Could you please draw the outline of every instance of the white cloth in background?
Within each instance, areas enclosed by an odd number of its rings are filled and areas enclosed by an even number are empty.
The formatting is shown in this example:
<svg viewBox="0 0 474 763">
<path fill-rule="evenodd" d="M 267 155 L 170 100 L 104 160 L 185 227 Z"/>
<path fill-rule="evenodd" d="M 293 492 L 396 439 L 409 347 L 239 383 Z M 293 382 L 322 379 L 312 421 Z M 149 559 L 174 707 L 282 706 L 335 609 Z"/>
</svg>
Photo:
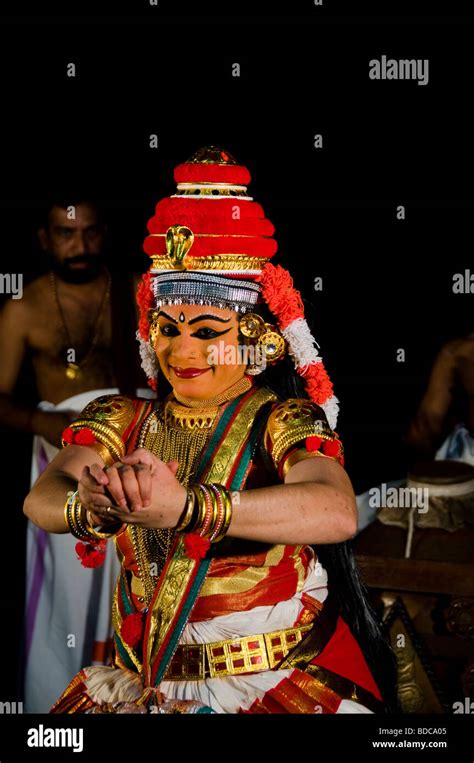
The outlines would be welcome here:
<svg viewBox="0 0 474 763">
<path fill-rule="evenodd" d="M 474 465 L 474 439 L 470 434 L 465 425 L 461 423 L 454 428 L 452 432 L 448 435 L 443 443 L 435 454 L 435 460 L 455 460 Z M 361 494 L 356 496 L 358 511 L 358 534 L 376 519 L 380 506 L 374 505 L 373 496 L 373 487 L 371 489 Z M 385 483 L 386 489 L 404 487 L 407 482 L 406 478 L 394 480 Z M 378 485 L 378 491 L 380 495 L 382 491 L 382 485 Z"/>
<path fill-rule="evenodd" d="M 474 439 L 470 434 L 465 425 L 461 423 L 455 427 L 453 431 L 449 434 L 435 455 L 435 460 L 457 460 L 474 466 Z"/>
</svg>

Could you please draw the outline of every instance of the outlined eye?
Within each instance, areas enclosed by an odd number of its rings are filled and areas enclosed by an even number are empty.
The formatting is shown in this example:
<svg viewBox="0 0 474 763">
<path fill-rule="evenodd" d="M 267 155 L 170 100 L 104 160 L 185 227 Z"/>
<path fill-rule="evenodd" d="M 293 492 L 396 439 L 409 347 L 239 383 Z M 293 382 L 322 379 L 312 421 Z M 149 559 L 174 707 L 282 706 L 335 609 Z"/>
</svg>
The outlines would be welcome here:
<svg viewBox="0 0 474 763">
<path fill-rule="evenodd" d="M 164 326 L 160 326 L 160 333 L 165 336 L 176 336 L 180 333 L 179 332 L 176 326 L 174 326 L 171 324 L 165 324 Z"/>
<path fill-rule="evenodd" d="M 210 328 L 200 328 L 199 330 L 194 333 L 194 336 L 201 339 L 209 339 L 214 338 L 220 335 L 221 332 L 217 332 L 214 330 Z"/>
</svg>

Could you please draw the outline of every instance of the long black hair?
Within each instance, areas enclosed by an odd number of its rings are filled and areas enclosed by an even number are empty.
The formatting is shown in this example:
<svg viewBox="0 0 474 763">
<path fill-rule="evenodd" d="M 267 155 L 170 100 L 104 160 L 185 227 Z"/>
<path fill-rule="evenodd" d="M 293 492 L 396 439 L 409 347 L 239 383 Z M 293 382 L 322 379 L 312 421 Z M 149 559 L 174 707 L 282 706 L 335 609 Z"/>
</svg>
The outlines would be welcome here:
<svg viewBox="0 0 474 763">
<path fill-rule="evenodd" d="M 385 712 L 399 712 L 397 692 L 397 664 L 395 655 L 383 630 L 383 626 L 368 599 L 368 593 L 361 577 L 356 563 L 351 540 L 335 544 L 322 544 L 314 547 L 320 562 L 327 572 L 332 594 L 336 597 L 341 615 L 353 634 L 361 649 L 382 696 Z M 267 365 L 266 369 L 257 377 L 260 383 L 270 388 L 282 399 L 295 398 L 308 398 L 302 378 L 297 374 L 293 361 L 286 353 L 284 358 L 273 366 Z M 272 317 L 265 305 L 260 306 L 254 311 L 262 316 L 265 321 L 272 322 Z M 305 301 L 305 316 L 311 315 L 311 308 Z"/>
</svg>

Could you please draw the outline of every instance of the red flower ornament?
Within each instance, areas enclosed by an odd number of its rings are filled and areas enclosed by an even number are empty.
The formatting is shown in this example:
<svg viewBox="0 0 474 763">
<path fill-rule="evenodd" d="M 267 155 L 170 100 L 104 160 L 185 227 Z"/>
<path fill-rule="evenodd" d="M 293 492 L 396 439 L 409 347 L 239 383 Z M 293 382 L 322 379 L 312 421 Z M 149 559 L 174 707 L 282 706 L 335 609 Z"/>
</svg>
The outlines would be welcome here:
<svg viewBox="0 0 474 763">
<path fill-rule="evenodd" d="M 88 446 L 96 442 L 96 438 L 92 430 L 87 427 L 83 427 L 76 433 L 74 439 L 74 443 L 78 445 Z"/>
<path fill-rule="evenodd" d="M 62 435 L 62 439 L 68 444 L 72 444 L 74 440 L 74 431 L 71 427 L 67 427 L 63 430 Z"/>
<path fill-rule="evenodd" d="M 96 442 L 96 438 L 92 430 L 87 427 L 83 427 L 76 432 L 72 427 L 66 427 L 62 433 L 62 439 L 67 444 L 75 444 L 85 446 L 89 446 Z"/>
<path fill-rule="evenodd" d="M 97 544 L 78 542 L 75 547 L 75 549 L 82 566 L 86 568 L 96 568 L 102 566 L 105 560 L 106 540 L 100 540 Z"/>
<path fill-rule="evenodd" d="M 144 620 L 143 613 L 137 612 L 128 615 L 123 621 L 120 630 L 120 634 L 122 638 L 131 648 L 135 649 L 141 641 L 143 633 Z"/>
<path fill-rule="evenodd" d="M 196 533 L 191 533 L 184 536 L 185 553 L 187 557 L 198 561 L 204 558 L 210 546 L 210 541 L 207 539 L 202 537 Z"/>
<path fill-rule="evenodd" d="M 340 442 L 337 440 L 328 440 L 323 443 L 322 449 L 324 454 L 331 457 L 335 458 L 339 458 L 341 448 L 340 447 Z"/>
<path fill-rule="evenodd" d="M 319 450 L 323 441 L 321 437 L 313 435 L 306 438 L 305 442 L 306 450 L 310 452 L 315 452 Z"/>
</svg>

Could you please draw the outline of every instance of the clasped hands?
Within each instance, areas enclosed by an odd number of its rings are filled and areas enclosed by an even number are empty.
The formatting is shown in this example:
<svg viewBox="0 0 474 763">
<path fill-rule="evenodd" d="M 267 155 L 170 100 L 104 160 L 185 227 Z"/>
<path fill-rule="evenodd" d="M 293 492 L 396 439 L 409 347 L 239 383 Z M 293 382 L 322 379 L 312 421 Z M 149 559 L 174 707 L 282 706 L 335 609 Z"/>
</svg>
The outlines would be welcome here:
<svg viewBox="0 0 474 763">
<path fill-rule="evenodd" d="M 78 485 L 79 497 L 82 504 L 89 513 L 94 524 L 104 526 L 124 522 L 147 528 L 171 528 L 176 526 L 185 506 L 187 491 L 175 477 L 179 465 L 178 461 L 163 462 L 144 448 L 139 448 L 107 468 L 96 464 L 84 468 Z"/>
</svg>

